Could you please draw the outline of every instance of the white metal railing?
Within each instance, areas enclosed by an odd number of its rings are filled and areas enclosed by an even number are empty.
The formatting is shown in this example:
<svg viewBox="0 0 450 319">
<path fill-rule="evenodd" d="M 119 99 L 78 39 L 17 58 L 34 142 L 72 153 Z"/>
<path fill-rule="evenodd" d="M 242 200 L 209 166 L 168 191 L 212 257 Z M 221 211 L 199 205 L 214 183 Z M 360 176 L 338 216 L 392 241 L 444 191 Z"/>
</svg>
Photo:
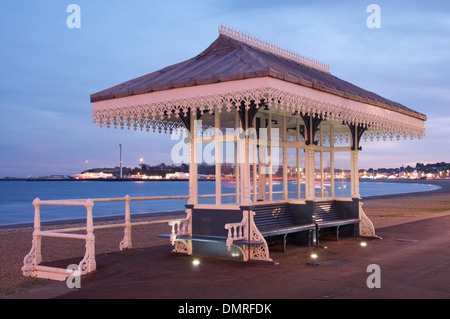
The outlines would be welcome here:
<svg viewBox="0 0 450 319">
<path fill-rule="evenodd" d="M 76 271 L 66 269 L 53 267 L 49 267 L 40 265 L 42 261 L 41 244 L 42 237 L 50 237 L 67 238 L 84 240 L 86 243 L 86 251 L 84 257 L 78 266 L 78 274 L 83 275 L 96 270 L 95 251 L 95 241 L 94 230 L 101 229 L 124 227 L 124 236 L 119 245 L 120 250 L 132 248 L 131 229 L 134 226 L 140 226 L 152 224 L 167 223 L 172 222 L 168 220 L 145 221 L 135 222 L 131 222 L 130 201 L 155 200 L 188 199 L 190 196 L 168 196 L 146 197 L 131 197 L 127 195 L 125 197 L 113 198 L 47 200 L 44 201 L 37 198 L 32 202 L 35 209 L 34 216 L 34 227 L 32 245 L 30 252 L 24 257 L 22 271 L 24 276 L 36 277 L 57 280 L 64 280 Z M 86 208 L 86 226 L 60 229 L 46 230 L 41 230 L 41 206 L 77 206 Z M 125 202 L 125 219 L 124 223 L 107 224 L 94 226 L 93 219 L 93 207 L 95 202 L 118 202 L 120 201 Z M 198 195 L 199 198 L 212 198 L 216 195 Z M 224 194 L 221 196 L 235 196 L 235 194 Z M 85 234 L 73 233 L 86 230 Z M 178 222 L 174 220 L 174 225 Z"/>
</svg>

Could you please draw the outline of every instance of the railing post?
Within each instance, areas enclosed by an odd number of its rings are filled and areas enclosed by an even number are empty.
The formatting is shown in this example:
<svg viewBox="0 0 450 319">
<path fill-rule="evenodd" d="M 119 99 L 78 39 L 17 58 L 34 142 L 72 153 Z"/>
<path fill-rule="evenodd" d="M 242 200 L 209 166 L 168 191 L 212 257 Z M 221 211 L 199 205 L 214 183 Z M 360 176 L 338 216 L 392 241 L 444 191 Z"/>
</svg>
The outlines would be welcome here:
<svg viewBox="0 0 450 319">
<path fill-rule="evenodd" d="M 120 246 L 120 250 L 126 249 L 130 249 L 132 248 L 131 229 L 131 223 L 130 204 L 131 198 L 128 194 L 125 197 L 125 222 L 124 233 L 124 237 L 122 241 L 119 246 Z"/>
<path fill-rule="evenodd" d="M 92 211 L 94 203 L 91 199 L 87 199 L 85 203 L 86 211 L 87 209 L 87 223 L 86 228 L 87 232 L 86 243 L 86 252 L 85 257 L 81 263 L 79 269 L 82 274 L 91 272 L 96 269 L 95 252 L 95 238 L 94 233 L 93 218 Z"/>
<path fill-rule="evenodd" d="M 34 223 L 34 229 L 33 233 L 32 246 L 30 252 L 24 257 L 22 271 L 24 276 L 30 276 L 34 277 L 36 275 L 36 271 L 35 267 L 42 261 L 41 248 L 41 236 L 39 233 L 41 228 L 40 217 L 40 201 L 38 197 L 32 202 L 35 208 Z"/>
<path fill-rule="evenodd" d="M 41 229 L 40 212 L 40 200 L 41 199 L 37 198 L 33 201 L 33 203 L 35 210 L 34 221 L 34 225 L 33 242 L 35 251 L 34 254 L 33 266 L 35 266 L 41 263 L 42 259 L 41 248 L 41 236 L 37 234 L 39 233 Z"/>
</svg>

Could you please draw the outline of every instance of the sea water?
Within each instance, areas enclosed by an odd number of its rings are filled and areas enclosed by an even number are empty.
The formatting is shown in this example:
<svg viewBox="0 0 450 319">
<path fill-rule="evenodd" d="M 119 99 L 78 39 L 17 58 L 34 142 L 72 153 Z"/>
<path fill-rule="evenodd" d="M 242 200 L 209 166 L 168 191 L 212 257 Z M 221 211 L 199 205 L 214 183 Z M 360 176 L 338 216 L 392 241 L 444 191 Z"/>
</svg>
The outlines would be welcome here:
<svg viewBox="0 0 450 319">
<path fill-rule="evenodd" d="M 121 198 L 127 195 L 134 197 L 179 196 L 188 196 L 188 181 L 36 181 L 0 181 L 0 226 L 28 223 L 33 223 L 34 217 L 34 207 L 32 203 L 35 198 L 43 200 L 72 199 Z M 362 197 L 391 194 L 429 191 L 440 187 L 427 184 L 380 182 L 360 182 L 360 193 Z M 131 201 L 130 206 L 132 215 L 145 213 L 177 211 L 183 210 L 188 199 L 172 199 L 168 200 Z M 50 221 L 80 219 L 86 218 L 86 207 L 50 206 L 41 206 L 41 222 Z M 122 200 L 118 202 L 95 202 L 93 210 L 93 217 L 124 216 L 125 204 Z M 335 197 L 350 197 L 350 181 L 335 181 Z M 215 181 L 198 181 L 198 191 L 200 195 L 215 194 Z M 236 194 L 235 181 L 222 181 L 222 194 Z M 295 181 L 289 181 L 288 188 L 290 198 L 296 198 L 297 185 Z M 281 192 L 283 186 L 281 181 L 273 181 L 273 192 Z M 224 196 L 221 203 L 235 203 L 235 196 Z M 214 203 L 215 198 L 200 198 L 199 203 Z M 330 193 L 330 186 L 325 183 L 324 188 L 325 195 Z M 321 192 L 320 184 L 316 184 L 316 192 Z M 273 199 L 281 199 L 282 194 L 276 194 Z M 304 184 L 301 184 L 301 191 L 304 195 Z"/>
</svg>

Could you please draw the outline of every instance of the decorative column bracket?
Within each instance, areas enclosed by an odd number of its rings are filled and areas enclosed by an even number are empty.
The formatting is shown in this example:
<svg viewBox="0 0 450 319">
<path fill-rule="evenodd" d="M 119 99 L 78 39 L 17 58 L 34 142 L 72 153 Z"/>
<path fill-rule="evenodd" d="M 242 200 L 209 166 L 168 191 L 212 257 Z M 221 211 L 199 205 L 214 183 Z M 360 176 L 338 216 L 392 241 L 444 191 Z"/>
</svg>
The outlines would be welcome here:
<svg viewBox="0 0 450 319">
<path fill-rule="evenodd" d="M 187 114 L 186 112 L 186 116 L 181 112 L 180 111 L 179 115 L 186 129 L 190 132 L 190 124 L 191 112 L 191 108 L 189 108 Z M 198 108 L 196 113 L 197 117 L 197 121 L 198 120 L 200 119 L 202 115 L 199 109 Z"/>
<path fill-rule="evenodd" d="M 352 141 L 351 150 L 354 150 L 353 151 L 357 149 L 362 151 L 362 147 L 360 145 L 360 141 L 363 134 L 368 128 L 366 127 L 359 127 L 359 125 L 357 130 L 357 125 L 353 124 L 347 124 L 350 130 L 352 138 Z"/>
<path fill-rule="evenodd" d="M 362 201 L 359 201 L 359 216 L 360 220 L 359 227 L 359 236 L 363 237 L 376 238 L 381 239 L 383 238 L 377 235 L 376 236 L 376 231 L 374 226 L 372 222 L 369 218 L 365 213 L 362 208 L 363 204 Z"/>
<path fill-rule="evenodd" d="M 317 113 L 316 116 L 311 119 L 310 115 L 298 113 L 303 120 L 305 124 L 305 125 L 302 131 L 302 125 L 300 125 L 300 134 L 304 137 L 306 146 L 307 145 L 309 145 L 314 142 L 314 137 L 319 128 L 319 126 L 322 121 L 322 119 L 318 117 Z M 311 137 L 310 135 L 311 132 Z"/>
</svg>

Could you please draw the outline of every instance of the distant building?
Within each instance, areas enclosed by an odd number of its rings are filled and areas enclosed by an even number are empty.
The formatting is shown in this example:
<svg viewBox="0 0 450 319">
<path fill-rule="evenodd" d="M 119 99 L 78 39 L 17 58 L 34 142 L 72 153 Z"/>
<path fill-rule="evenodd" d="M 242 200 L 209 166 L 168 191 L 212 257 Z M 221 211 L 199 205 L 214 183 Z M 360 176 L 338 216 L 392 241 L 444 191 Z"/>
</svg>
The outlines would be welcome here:
<svg viewBox="0 0 450 319">
<path fill-rule="evenodd" d="M 83 172 L 85 173 L 72 175 L 73 178 L 78 179 L 109 179 L 114 178 L 113 174 L 109 173 L 97 172 Z"/>
<path fill-rule="evenodd" d="M 170 173 L 166 174 L 165 179 L 189 179 L 189 173 L 180 172 L 176 172 L 174 173 Z"/>
<path fill-rule="evenodd" d="M 110 174 L 114 176 L 115 177 L 119 177 L 120 175 L 120 168 L 121 167 L 117 166 L 113 168 L 106 167 L 100 168 L 93 168 L 82 172 L 81 174 L 90 173 L 101 173 Z M 122 172 L 124 176 L 132 173 L 132 169 L 128 167 L 122 167 Z"/>
</svg>

